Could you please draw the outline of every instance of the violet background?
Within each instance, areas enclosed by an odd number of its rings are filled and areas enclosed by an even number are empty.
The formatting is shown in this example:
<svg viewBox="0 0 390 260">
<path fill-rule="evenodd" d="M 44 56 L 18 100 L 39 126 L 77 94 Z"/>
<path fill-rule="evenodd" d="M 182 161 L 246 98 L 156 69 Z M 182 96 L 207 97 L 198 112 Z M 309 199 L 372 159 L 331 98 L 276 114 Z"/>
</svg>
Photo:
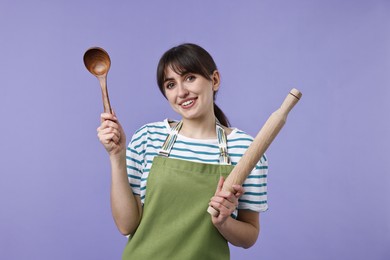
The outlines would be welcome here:
<svg viewBox="0 0 390 260">
<path fill-rule="evenodd" d="M 290 114 L 287 124 L 268 151 L 269 163 L 269 211 L 261 215 L 261 234 L 255 246 L 247 250 L 231 247 L 232 259 L 390 259 L 390 168 L 389 164 L 390 60 L 390 0 L 336 0 L 182 1 L 115 1 L 89 0 L 37 1 L 0 0 L 1 101 L 0 146 L 0 259 L 119 259 L 126 242 L 116 229 L 111 216 L 109 201 L 110 178 L 108 157 L 96 137 L 102 105 L 98 81 L 84 69 L 82 57 L 86 49 L 92 46 L 101 46 L 109 52 L 112 62 L 108 83 L 111 102 L 127 133 L 127 139 L 143 124 L 168 117 L 177 118 L 157 89 L 155 81 L 156 64 L 162 53 L 172 46 L 185 42 L 192 42 L 202 45 L 214 56 L 222 76 L 222 85 L 217 101 L 234 125 L 254 136 L 272 112 L 277 109 L 291 88 L 302 90 L 303 98 Z"/>
</svg>

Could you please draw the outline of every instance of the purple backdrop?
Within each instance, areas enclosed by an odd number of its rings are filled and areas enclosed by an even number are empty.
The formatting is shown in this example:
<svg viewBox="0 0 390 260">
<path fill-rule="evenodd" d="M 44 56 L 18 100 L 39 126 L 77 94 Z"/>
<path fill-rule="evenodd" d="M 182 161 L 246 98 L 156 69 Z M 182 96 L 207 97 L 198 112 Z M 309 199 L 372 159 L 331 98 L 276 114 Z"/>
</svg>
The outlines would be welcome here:
<svg viewBox="0 0 390 260">
<path fill-rule="evenodd" d="M 269 211 L 261 215 L 261 235 L 255 246 L 247 250 L 232 247 L 232 259 L 390 259 L 390 168 L 389 164 L 390 32 L 390 1 L 383 0 L 223 1 L 106 1 L 98 0 L 29 1 L 1 0 L 0 5 L 1 100 L 0 153 L 0 259 L 119 259 L 126 241 L 116 229 L 111 216 L 109 201 L 110 174 L 108 157 L 95 136 L 102 107 L 98 81 L 85 70 L 82 59 L 85 50 L 92 46 L 103 46 L 110 54 L 112 61 L 108 82 L 111 101 L 127 133 L 127 139 L 142 124 L 168 117 L 177 118 L 157 89 L 155 81 L 155 70 L 160 54 L 174 45 L 185 42 L 195 42 L 205 47 L 214 57 L 222 74 L 222 85 L 217 102 L 237 127 L 255 135 L 267 118 L 280 104 L 291 88 L 295 87 L 303 91 L 303 98 L 292 112 L 285 127 L 267 153 L 269 158 Z"/>
</svg>

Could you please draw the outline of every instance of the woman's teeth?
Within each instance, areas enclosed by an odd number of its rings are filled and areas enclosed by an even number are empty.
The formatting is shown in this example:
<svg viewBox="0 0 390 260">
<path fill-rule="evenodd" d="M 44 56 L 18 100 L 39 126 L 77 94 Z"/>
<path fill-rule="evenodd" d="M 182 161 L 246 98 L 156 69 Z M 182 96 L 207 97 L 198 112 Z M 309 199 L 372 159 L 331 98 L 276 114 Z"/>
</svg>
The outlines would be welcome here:
<svg viewBox="0 0 390 260">
<path fill-rule="evenodd" d="M 182 105 L 183 106 L 187 106 L 191 105 L 194 101 L 192 100 L 188 100 L 190 101 L 183 102 Z"/>
</svg>

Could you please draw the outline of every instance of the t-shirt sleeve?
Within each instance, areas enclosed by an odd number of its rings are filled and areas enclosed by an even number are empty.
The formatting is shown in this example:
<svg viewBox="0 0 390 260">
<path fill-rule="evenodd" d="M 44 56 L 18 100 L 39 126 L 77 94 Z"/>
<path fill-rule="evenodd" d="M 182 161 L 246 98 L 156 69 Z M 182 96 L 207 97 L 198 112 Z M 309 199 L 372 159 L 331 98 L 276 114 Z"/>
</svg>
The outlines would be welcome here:
<svg viewBox="0 0 390 260">
<path fill-rule="evenodd" d="M 144 165 L 144 160 L 145 150 L 147 139 L 147 128 L 148 127 L 144 126 L 137 131 L 133 136 L 127 148 L 126 153 L 126 160 L 127 172 L 129 183 L 132 189 L 133 194 L 140 195 L 141 193 L 140 189 L 141 185 L 141 181 Z"/>
<path fill-rule="evenodd" d="M 240 197 L 239 202 L 238 209 L 245 209 L 258 212 L 263 212 L 268 209 L 267 198 L 267 182 L 268 166 L 268 162 L 265 154 L 259 161 L 256 165 L 256 167 L 252 170 L 250 174 L 245 181 L 243 185 L 244 190 L 245 190 L 244 194 Z"/>
</svg>

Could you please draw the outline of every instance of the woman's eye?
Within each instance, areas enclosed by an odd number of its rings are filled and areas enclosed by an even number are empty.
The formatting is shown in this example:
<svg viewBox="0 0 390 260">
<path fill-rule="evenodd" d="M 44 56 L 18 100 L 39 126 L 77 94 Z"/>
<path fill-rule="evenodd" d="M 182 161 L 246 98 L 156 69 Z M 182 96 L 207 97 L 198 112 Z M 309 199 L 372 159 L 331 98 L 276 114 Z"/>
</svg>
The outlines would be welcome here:
<svg viewBox="0 0 390 260">
<path fill-rule="evenodd" d="M 193 81 L 195 78 L 195 76 L 191 75 L 190 75 L 185 79 L 188 81 Z"/>
<path fill-rule="evenodd" d="M 172 83 L 168 83 L 167 85 L 166 83 L 166 88 L 169 89 L 173 88 L 174 84 Z"/>
</svg>

